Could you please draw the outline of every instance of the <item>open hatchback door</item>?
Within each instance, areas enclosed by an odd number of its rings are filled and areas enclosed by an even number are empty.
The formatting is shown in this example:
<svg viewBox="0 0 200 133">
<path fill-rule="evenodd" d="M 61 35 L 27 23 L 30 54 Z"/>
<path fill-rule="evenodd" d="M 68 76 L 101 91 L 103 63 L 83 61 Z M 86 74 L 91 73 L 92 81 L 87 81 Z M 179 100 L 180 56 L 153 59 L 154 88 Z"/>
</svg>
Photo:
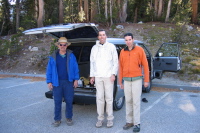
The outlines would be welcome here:
<svg viewBox="0 0 200 133">
<path fill-rule="evenodd" d="M 74 39 L 80 39 L 88 41 L 92 39 L 95 40 L 97 39 L 98 31 L 97 27 L 92 23 L 78 23 L 74 24 L 68 23 L 70 24 L 62 24 L 46 26 L 47 27 L 36 28 L 24 31 L 23 33 L 26 35 L 35 34 L 40 34 L 44 33 L 52 36 L 56 38 L 65 37 L 71 42 L 73 42 Z"/>
<path fill-rule="evenodd" d="M 154 58 L 153 64 L 154 72 L 154 78 L 162 79 L 163 72 L 176 72 L 180 70 L 181 68 L 181 61 L 180 57 L 179 44 L 177 43 L 163 43 L 159 49 L 158 50 Z"/>
</svg>

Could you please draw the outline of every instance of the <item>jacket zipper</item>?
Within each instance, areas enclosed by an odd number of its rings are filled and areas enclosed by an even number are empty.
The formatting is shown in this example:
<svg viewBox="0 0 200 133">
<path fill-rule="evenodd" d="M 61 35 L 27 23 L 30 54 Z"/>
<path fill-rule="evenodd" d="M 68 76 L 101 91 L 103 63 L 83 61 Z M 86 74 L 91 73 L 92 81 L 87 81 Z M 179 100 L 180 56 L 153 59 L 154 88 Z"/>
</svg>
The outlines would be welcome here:
<svg viewBox="0 0 200 133">
<path fill-rule="evenodd" d="M 128 70 L 128 74 L 130 74 L 130 70 L 129 72 L 130 68 L 130 50 L 129 53 L 129 63 Z"/>
</svg>

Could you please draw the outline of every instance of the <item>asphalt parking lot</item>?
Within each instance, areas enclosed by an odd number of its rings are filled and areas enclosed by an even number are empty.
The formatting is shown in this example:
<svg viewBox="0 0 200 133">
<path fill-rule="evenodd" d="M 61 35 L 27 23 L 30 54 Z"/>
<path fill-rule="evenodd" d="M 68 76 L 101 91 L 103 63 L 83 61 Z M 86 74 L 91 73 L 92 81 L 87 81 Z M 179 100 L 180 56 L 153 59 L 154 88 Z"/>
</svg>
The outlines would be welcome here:
<svg viewBox="0 0 200 133">
<path fill-rule="evenodd" d="M 125 130 L 121 129 L 125 123 L 125 104 L 122 109 L 118 111 L 114 111 L 114 127 L 110 128 L 106 128 L 105 120 L 104 127 L 100 128 L 96 128 L 95 125 L 97 119 L 96 109 L 96 105 L 82 105 L 74 104 L 74 118 L 73 116 L 74 125 L 69 127 L 66 123 L 64 117 L 64 113 L 61 125 L 58 127 L 52 127 L 51 124 L 53 121 L 53 106 L 54 108 L 53 100 L 45 98 L 44 94 L 48 89 L 45 81 L 31 81 L 30 79 L 14 78 L 7 77 L 3 78 L 0 78 L 0 130 L 1 133 L 34 133 L 32 132 L 41 133 L 109 133 L 131 133 L 133 129 Z M 148 101 L 148 103 L 142 103 L 141 108 L 141 129 L 140 133 L 200 133 L 200 93 L 184 92 L 175 92 L 171 91 L 167 92 L 162 92 L 152 91 L 149 93 L 143 93 L 141 98 L 146 98 Z M 64 103 L 62 111 L 64 112 Z"/>
</svg>

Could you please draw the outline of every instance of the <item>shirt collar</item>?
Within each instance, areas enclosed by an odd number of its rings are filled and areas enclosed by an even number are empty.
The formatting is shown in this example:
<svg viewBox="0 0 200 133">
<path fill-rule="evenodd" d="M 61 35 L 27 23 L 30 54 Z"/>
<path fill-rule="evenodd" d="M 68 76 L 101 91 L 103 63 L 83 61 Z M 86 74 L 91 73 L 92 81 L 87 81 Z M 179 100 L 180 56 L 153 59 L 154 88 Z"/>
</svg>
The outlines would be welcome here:
<svg viewBox="0 0 200 133">
<path fill-rule="evenodd" d="M 131 50 L 128 49 L 128 47 L 127 45 L 124 49 L 124 51 L 129 51 L 133 50 L 135 47 L 134 45 Z"/>
</svg>

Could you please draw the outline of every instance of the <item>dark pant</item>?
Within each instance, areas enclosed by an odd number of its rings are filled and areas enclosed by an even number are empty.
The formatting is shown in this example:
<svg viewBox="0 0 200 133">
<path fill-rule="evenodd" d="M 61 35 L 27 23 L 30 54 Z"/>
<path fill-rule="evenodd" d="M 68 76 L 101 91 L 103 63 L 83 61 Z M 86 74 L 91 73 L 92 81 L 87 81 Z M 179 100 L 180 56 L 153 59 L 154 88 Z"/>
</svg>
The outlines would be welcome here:
<svg viewBox="0 0 200 133">
<path fill-rule="evenodd" d="M 54 115 L 55 113 L 54 120 L 56 121 L 61 120 L 61 113 L 62 105 L 63 97 L 66 103 L 66 107 L 65 114 L 66 118 L 72 119 L 73 113 L 73 101 L 74 93 L 73 82 L 70 82 L 66 80 L 60 80 L 59 82 L 59 86 L 57 87 L 54 86 L 53 89 L 54 102 L 55 106 Z"/>
</svg>

